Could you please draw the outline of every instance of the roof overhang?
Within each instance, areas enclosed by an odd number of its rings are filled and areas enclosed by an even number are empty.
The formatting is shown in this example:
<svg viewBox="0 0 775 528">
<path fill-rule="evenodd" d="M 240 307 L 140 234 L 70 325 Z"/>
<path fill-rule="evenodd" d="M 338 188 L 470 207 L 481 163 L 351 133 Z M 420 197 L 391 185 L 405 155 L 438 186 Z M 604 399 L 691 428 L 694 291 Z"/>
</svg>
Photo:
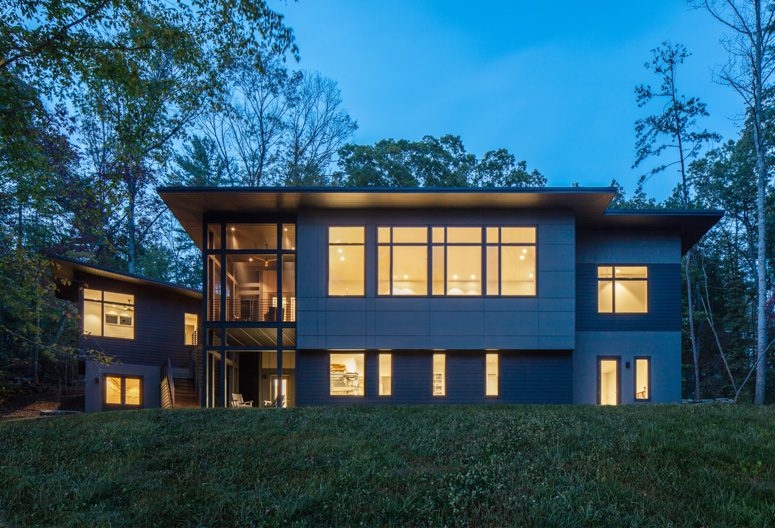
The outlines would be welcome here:
<svg viewBox="0 0 775 528">
<path fill-rule="evenodd" d="M 58 280 L 66 279 L 71 281 L 76 278 L 76 272 L 81 272 L 104 278 L 143 286 L 156 288 L 180 295 L 197 299 L 202 299 L 202 292 L 198 290 L 133 274 L 112 270 L 73 259 L 59 256 L 51 256 L 52 276 Z"/>
<path fill-rule="evenodd" d="M 461 188 L 378 188 L 334 187 L 262 187 L 256 188 L 166 187 L 158 189 L 160 196 L 198 247 L 202 248 L 202 222 L 205 214 L 257 213 L 268 214 L 290 214 L 307 209 L 471 209 L 479 208 L 494 209 L 561 209 L 573 211 L 577 215 L 601 215 L 615 194 L 614 188 L 489 188 L 483 189 Z"/>
<path fill-rule="evenodd" d="M 682 255 L 692 248 L 723 216 L 723 211 L 713 210 L 618 210 L 614 209 L 606 211 L 598 217 L 583 217 L 578 219 L 578 225 L 583 228 L 634 232 L 632 231 L 660 231 L 680 234 Z"/>
<path fill-rule="evenodd" d="M 454 210 L 481 209 L 523 210 L 528 209 L 572 211 L 579 227 L 612 230 L 669 230 L 681 234 L 683 253 L 692 247 L 724 214 L 720 211 L 628 211 L 607 209 L 617 190 L 611 187 L 482 188 L 385 188 L 339 187 L 166 187 L 158 189 L 160 196 L 198 247 L 202 248 L 202 222 L 206 214 L 293 214 L 306 209 L 446 209 Z"/>
</svg>

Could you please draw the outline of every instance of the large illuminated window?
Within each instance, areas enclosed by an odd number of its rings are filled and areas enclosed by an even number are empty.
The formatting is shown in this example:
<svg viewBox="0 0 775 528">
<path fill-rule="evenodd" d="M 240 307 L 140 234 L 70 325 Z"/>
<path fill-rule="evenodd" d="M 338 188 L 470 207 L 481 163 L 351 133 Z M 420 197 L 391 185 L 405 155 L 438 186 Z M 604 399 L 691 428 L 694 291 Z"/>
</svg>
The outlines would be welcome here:
<svg viewBox="0 0 775 528">
<path fill-rule="evenodd" d="M 428 233 L 427 227 L 379 227 L 377 232 L 378 248 L 378 295 L 410 296 L 415 295 L 428 295 L 428 249 L 427 245 Z"/>
<path fill-rule="evenodd" d="M 379 369 L 379 389 L 378 394 L 381 396 L 388 396 L 392 395 L 392 354 L 388 353 L 380 353 L 378 357 L 379 361 L 378 367 Z"/>
<path fill-rule="evenodd" d="M 599 266 L 597 270 L 598 282 L 598 313 L 625 313 L 636 314 L 648 312 L 648 268 L 644 266 Z"/>
<path fill-rule="evenodd" d="M 128 339 L 134 339 L 134 295 L 116 293 L 90 289 L 84 289 L 83 332 L 86 335 Z"/>
<path fill-rule="evenodd" d="M 446 396 L 446 354 L 442 353 L 433 353 L 432 392 L 433 396 Z"/>
<path fill-rule="evenodd" d="M 446 232 L 446 295 L 482 295 L 482 229 L 478 227 L 447 227 Z"/>
<path fill-rule="evenodd" d="M 364 396 L 365 392 L 365 353 L 330 353 L 330 396 Z"/>
<path fill-rule="evenodd" d="M 365 269 L 365 227 L 329 227 L 329 262 L 328 293 L 332 296 L 363 296 L 365 289 L 364 283 Z"/>
<path fill-rule="evenodd" d="M 486 231 L 487 245 L 487 295 L 522 296 L 536 296 L 536 227 L 488 227 Z"/>
<path fill-rule="evenodd" d="M 485 353 L 485 365 L 486 379 L 485 396 L 499 396 L 499 358 L 498 353 Z"/>
<path fill-rule="evenodd" d="M 109 407 L 120 408 L 125 407 L 129 408 L 142 406 L 142 378 L 130 376 L 112 375 L 106 375 L 104 378 L 104 406 Z"/>
<path fill-rule="evenodd" d="M 635 358 L 635 400 L 642 401 L 646 401 L 650 399 L 650 387 L 651 383 L 650 374 L 650 358 L 646 357 Z"/>
<path fill-rule="evenodd" d="M 503 295 L 508 296 L 536 296 L 536 227 L 396 227 L 380 226 L 377 230 L 378 252 L 378 270 L 377 274 L 378 294 L 395 296 L 410 295 L 459 296 Z"/>
</svg>

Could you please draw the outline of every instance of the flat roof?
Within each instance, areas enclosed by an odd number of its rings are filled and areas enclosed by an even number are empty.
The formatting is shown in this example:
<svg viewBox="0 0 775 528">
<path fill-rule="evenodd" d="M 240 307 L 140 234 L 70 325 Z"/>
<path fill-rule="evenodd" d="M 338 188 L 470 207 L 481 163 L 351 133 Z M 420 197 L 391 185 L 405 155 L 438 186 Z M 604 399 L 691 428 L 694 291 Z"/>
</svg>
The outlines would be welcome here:
<svg viewBox="0 0 775 528">
<path fill-rule="evenodd" d="M 145 286 L 149 286 L 167 290 L 186 296 L 198 299 L 202 299 L 202 291 L 168 282 L 158 280 L 131 273 L 117 271 L 87 263 L 79 260 L 61 256 L 51 256 L 52 268 L 52 273 L 55 278 L 62 278 L 73 279 L 75 271 L 85 272 L 96 276 Z M 56 263 L 57 267 L 53 267 Z"/>
<path fill-rule="evenodd" d="M 608 206 L 617 193 L 614 187 L 452 188 L 317 187 L 162 187 L 157 190 L 162 199 L 195 243 L 202 248 L 202 220 L 204 214 L 213 213 L 281 213 L 294 213 L 304 209 L 424 209 L 515 209 L 567 210 L 574 213 L 579 227 L 592 229 L 629 230 L 670 230 L 681 234 L 683 252 L 693 246 L 723 215 L 723 211 L 691 210 L 609 210 Z"/>
</svg>

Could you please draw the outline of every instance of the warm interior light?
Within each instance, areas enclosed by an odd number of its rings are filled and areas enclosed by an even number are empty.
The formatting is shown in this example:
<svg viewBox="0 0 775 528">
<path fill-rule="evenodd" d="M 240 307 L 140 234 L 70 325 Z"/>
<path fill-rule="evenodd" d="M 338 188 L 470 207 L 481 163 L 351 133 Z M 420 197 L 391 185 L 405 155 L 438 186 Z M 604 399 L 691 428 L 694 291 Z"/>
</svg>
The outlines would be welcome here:
<svg viewBox="0 0 775 528">
<path fill-rule="evenodd" d="M 410 277 L 406 274 L 404 274 L 403 277 L 405 280 L 409 278 Z"/>
<path fill-rule="evenodd" d="M 456 274 L 454 274 L 452 278 L 455 280 L 457 280 L 458 279 L 458 275 Z"/>
<path fill-rule="evenodd" d="M 232 233 L 234 230 L 235 232 L 235 228 L 233 225 L 231 228 Z"/>
<path fill-rule="evenodd" d="M 288 228 L 286 227 L 283 229 L 286 233 L 288 230 Z"/>
<path fill-rule="evenodd" d="M 521 260 L 525 260 L 525 256 L 524 255 L 520 255 L 519 259 Z"/>
<path fill-rule="evenodd" d="M 249 257 L 249 261 L 252 262 L 253 262 L 253 258 L 251 257 Z"/>
<path fill-rule="evenodd" d="M 527 253 L 527 249 L 522 249 L 522 253 L 525 254 Z"/>
<path fill-rule="evenodd" d="M 471 276 L 470 274 L 470 278 L 471 280 L 475 280 L 476 277 L 473 273 Z"/>
<path fill-rule="evenodd" d="M 339 254 L 342 254 L 343 253 L 343 249 L 342 248 L 338 248 L 337 250 Z"/>
<path fill-rule="evenodd" d="M 344 256 L 340 256 L 339 260 L 343 262 L 345 261 L 345 257 Z"/>
</svg>

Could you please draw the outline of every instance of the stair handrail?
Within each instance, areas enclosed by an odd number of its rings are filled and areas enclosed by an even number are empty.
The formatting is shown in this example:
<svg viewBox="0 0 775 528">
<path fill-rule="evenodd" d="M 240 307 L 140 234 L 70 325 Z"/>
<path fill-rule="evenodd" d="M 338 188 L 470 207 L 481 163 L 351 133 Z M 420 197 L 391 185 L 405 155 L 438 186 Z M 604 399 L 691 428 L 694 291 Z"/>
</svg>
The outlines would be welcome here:
<svg viewBox="0 0 775 528">
<path fill-rule="evenodd" d="M 166 376 L 168 383 L 169 390 L 170 396 L 170 400 L 172 408 L 175 408 L 175 393 L 173 369 L 171 359 L 168 357 L 166 361 L 163 365 L 163 376 Z"/>
<path fill-rule="evenodd" d="M 197 368 L 196 356 L 199 352 L 199 348 L 198 346 L 191 350 L 190 365 L 190 370 L 194 383 L 196 391 L 197 401 L 201 407 L 202 404 L 202 399 L 201 386 Z"/>
</svg>

